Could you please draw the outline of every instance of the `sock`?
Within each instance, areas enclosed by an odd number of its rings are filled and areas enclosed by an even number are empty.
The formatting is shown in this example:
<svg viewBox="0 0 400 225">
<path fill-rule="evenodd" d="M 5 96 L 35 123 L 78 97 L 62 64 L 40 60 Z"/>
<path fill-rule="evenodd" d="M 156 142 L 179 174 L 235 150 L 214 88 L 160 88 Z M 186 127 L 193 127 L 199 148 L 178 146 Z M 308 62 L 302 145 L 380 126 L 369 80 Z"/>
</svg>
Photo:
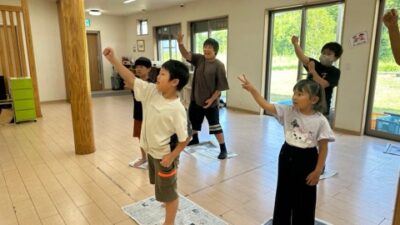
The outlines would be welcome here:
<svg viewBox="0 0 400 225">
<path fill-rule="evenodd" d="M 218 157 L 218 159 L 225 159 L 227 156 L 227 151 L 225 143 L 221 143 L 223 144 L 220 144 L 220 153 Z"/>
<path fill-rule="evenodd" d="M 199 143 L 198 133 L 196 133 L 192 135 L 192 140 L 190 141 L 188 145 L 200 144 Z"/>
</svg>

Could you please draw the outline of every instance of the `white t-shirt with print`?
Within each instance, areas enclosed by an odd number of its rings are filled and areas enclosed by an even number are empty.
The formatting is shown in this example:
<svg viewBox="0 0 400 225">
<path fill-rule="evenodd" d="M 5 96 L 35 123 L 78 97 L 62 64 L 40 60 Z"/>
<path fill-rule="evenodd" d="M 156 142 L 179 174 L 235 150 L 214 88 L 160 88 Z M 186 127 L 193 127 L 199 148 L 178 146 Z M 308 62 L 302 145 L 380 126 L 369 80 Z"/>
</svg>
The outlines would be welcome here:
<svg viewBox="0 0 400 225">
<path fill-rule="evenodd" d="M 170 146 L 171 136 L 176 134 L 179 142 L 183 142 L 188 138 L 187 123 L 187 118 L 185 109 L 178 97 L 172 100 L 164 98 L 160 92 L 156 88 L 155 84 L 143 81 L 139 79 L 135 79 L 134 85 L 135 99 L 142 102 L 143 110 L 143 121 L 140 138 L 140 146 L 149 154 L 154 158 L 160 159 L 171 151 Z"/>
<path fill-rule="evenodd" d="M 318 146 L 318 141 L 322 139 L 328 139 L 329 142 L 333 142 L 335 139 L 334 133 L 330 127 L 329 123 L 323 114 L 317 112 L 311 115 L 305 115 L 298 111 L 291 106 L 275 104 L 275 106 L 277 113 L 276 118 L 284 127 L 285 141 L 290 145 L 295 146 L 301 148 L 309 148 Z"/>
</svg>

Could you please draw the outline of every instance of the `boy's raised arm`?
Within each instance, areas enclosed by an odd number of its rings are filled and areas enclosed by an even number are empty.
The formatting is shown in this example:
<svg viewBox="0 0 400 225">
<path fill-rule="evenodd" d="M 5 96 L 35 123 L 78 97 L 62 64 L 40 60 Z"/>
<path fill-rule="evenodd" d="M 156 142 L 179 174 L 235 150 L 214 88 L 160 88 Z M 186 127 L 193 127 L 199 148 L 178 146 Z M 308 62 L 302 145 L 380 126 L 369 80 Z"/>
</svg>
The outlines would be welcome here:
<svg viewBox="0 0 400 225">
<path fill-rule="evenodd" d="M 307 65 L 308 64 L 310 60 L 308 56 L 305 55 L 299 44 L 299 38 L 296 36 L 292 36 L 291 41 L 293 45 L 295 52 L 296 55 L 301 62 L 305 65 Z"/>
<path fill-rule="evenodd" d="M 241 76 L 243 77 L 238 77 L 238 78 L 241 82 L 243 88 L 250 92 L 257 103 L 258 105 L 270 113 L 275 114 L 277 114 L 276 108 L 275 108 L 274 104 L 272 104 L 266 101 L 259 93 L 250 82 L 246 79 L 245 75 Z"/>
<path fill-rule="evenodd" d="M 114 52 L 112 48 L 111 48 L 108 47 L 103 50 L 103 54 L 107 59 L 114 67 L 124 80 L 126 85 L 132 89 L 134 84 L 135 78 L 134 74 L 121 63 L 115 56 Z"/>
</svg>

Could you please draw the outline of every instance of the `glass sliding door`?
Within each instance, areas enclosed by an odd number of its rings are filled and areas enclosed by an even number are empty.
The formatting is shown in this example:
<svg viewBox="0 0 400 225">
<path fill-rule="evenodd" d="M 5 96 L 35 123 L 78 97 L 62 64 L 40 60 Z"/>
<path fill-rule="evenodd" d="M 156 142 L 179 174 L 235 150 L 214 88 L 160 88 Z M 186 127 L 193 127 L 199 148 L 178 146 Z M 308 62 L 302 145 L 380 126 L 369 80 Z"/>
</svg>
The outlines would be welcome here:
<svg viewBox="0 0 400 225">
<path fill-rule="evenodd" d="M 317 6 L 308 8 L 305 12 L 306 16 L 305 15 L 306 20 L 304 34 L 305 38 L 304 49 L 308 56 L 318 59 L 319 57 L 322 46 L 328 42 L 336 41 L 334 42 L 340 42 L 342 31 L 343 7 L 345 6 L 342 4 L 336 4 L 332 5 L 322 6 Z M 303 76 L 300 78 L 306 78 L 306 72 L 304 67 L 300 67 L 303 69 L 301 75 Z M 338 60 L 335 66 L 337 66 Z"/>
<path fill-rule="evenodd" d="M 371 77 L 368 109 L 366 125 L 366 133 L 370 135 L 400 141 L 400 66 L 395 63 L 392 53 L 387 28 L 380 22 L 377 29 L 376 48 L 373 66 L 373 73 Z M 380 15 L 378 18 L 379 22 L 385 12 L 392 8 L 399 9 L 400 7 L 400 0 L 381 0 Z"/>
<path fill-rule="evenodd" d="M 294 10 L 279 12 L 272 12 L 270 19 L 271 24 L 270 41 L 269 71 L 270 82 L 268 95 L 271 102 L 290 102 L 292 94 L 292 89 L 298 78 L 298 60 L 294 52 L 291 42 L 291 36 L 300 34 L 301 28 L 301 22 L 302 10 L 296 9 L 298 10 Z"/>
<path fill-rule="evenodd" d="M 340 43 L 343 13 L 343 3 L 340 1 L 334 3 L 300 7 L 290 9 L 271 11 L 269 15 L 269 27 L 268 50 L 267 77 L 269 81 L 266 90 L 266 95 L 271 102 L 277 102 L 285 104 L 291 104 L 292 89 L 297 80 L 306 78 L 306 72 L 303 66 L 296 57 L 291 40 L 292 35 L 297 35 L 300 39 L 300 45 L 307 56 L 317 59 L 319 58 L 321 48 L 325 43 L 334 41 Z"/>
</svg>

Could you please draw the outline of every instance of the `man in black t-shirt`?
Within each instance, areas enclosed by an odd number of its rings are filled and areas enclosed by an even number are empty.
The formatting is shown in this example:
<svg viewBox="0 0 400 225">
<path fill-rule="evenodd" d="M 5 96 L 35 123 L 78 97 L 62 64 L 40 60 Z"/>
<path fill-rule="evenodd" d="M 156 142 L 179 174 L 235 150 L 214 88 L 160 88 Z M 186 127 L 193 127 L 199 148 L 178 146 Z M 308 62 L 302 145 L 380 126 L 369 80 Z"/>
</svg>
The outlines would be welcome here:
<svg viewBox="0 0 400 225">
<path fill-rule="evenodd" d="M 309 57 L 305 55 L 299 44 L 299 40 L 297 36 L 292 36 L 291 40 L 297 57 L 301 61 L 308 72 L 308 79 L 312 79 L 320 84 L 325 90 L 326 99 L 327 105 L 325 116 L 329 116 L 330 111 L 333 88 L 337 86 L 340 78 L 340 70 L 333 65 L 334 62 L 338 60 L 341 56 L 343 52 L 342 46 L 335 42 L 331 42 L 327 43 L 322 47 L 321 51 L 321 55 L 319 61 L 315 59 Z"/>
</svg>

